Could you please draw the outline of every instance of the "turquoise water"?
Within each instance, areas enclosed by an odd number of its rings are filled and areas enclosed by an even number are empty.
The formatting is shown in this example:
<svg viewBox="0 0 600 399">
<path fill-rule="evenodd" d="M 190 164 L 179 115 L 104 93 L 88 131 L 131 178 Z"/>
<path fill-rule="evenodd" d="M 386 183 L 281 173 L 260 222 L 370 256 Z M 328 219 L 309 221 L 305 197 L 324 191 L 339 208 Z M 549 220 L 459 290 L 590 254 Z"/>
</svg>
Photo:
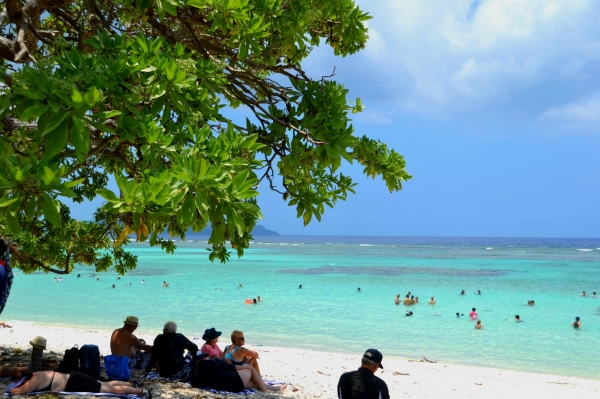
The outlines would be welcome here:
<svg viewBox="0 0 600 399">
<path fill-rule="evenodd" d="M 235 259 L 224 265 L 208 262 L 205 242 L 180 242 L 176 255 L 168 255 L 145 245 L 131 245 L 130 250 L 139 257 L 138 269 L 119 280 L 114 272 L 101 274 L 98 282 L 84 266 L 55 284 L 53 274 L 16 275 L 9 302 L 2 316 L 2 320 L 18 320 L 83 327 L 119 328 L 127 314 L 140 317 L 139 335 L 148 339 L 159 332 L 167 320 L 177 321 L 180 331 L 189 336 L 201 336 L 205 328 L 214 327 L 224 332 L 221 347 L 233 329 L 242 329 L 250 343 L 352 353 L 359 353 L 368 347 L 376 347 L 387 356 L 414 358 L 422 356 L 444 362 L 567 375 L 598 379 L 597 360 L 600 356 L 600 299 L 591 298 L 592 291 L 600 291 L 600 240 L 331 237 L 265 237 L 255 243 L 242 259 Z M 394 305 L 395 294 L 405 295 L 408 291 L 419 297 L 421 303 L 411 307 L 414 317 L 405 317 L 406 307 Z M 456 319 L 455 312 L 467 314 L 476 307 L 485 329 L 476 331 L 468 316 Z M 575 316 L 580 316 L 583 327 L 579 332 L 569 327 Z M 257 305 L 246 305 L 243 300 L 261 295 L 263 302 Z M 427 305 L 430 296 L 436 296 L 437 306 Z M 514 314 L 519 314 L 524 323 L 513 323 Z M 535 299 L 535 307 L 526 306 L 529 299 Z M 589 293 L 589 297 L 580 297 L 582 289 Z M 170 288 L 160 286 L 166 279 Z M 463 288 L 466 296 L 458 295 Z"/>
</svg>

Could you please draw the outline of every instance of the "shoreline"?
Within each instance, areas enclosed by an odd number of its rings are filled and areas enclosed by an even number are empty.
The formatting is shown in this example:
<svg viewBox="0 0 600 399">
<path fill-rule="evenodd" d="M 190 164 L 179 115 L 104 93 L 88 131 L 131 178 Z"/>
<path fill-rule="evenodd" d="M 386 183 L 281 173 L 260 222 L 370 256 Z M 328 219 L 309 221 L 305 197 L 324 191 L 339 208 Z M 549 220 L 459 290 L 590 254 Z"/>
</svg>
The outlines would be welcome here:
<svg viewBox="0 0 600 399">
<path fill-rule="evenodd" d="M 479 397 L 504 398 L 530 398 L 532 393 L 547 398 L 563 398 L 569 395 L 586 398 L 598 397 L 600 393 L 600 380 L 482 367 L 451 364 L 419 362 L 414 360 L 386 356 L 384 352 L 383 364 L 385 368 L 376 374 L 387 383 L 392 398 L 454 397 L 459 398 Z M 360 365 L 361 353 L 352 354 L 327 352 L 314 350 L 268 346 L 247 345 L 251 348 L 258 351 L 260 355 L 259 363 L 263 374 L 267 378 L 291 382 L 290 386 L 283 396 L 301 399 L 318 398 L 336 398 L 336 386 L 341 373 L 357 369 Z M 64 350 L 76 345 L 92 343 L 98 346 L 102 355 L 110 354 L 109 341 L 112 329 L 66 327 L 18 321 L 10 328 L 0 329 L 1 346 L 12 348 L 30 349 L 29 341 L 38 334 L 48 340 L 47 350 L 63 355 Z M 141 333 L 137 335 L 150 343 L 154 340 L 154 335 Z M 228 342 L 227 337 L 222 336 L 219 345 L 222 349 Z M 201 346 L 202 340 L 193 341 Z"/>
</svg>

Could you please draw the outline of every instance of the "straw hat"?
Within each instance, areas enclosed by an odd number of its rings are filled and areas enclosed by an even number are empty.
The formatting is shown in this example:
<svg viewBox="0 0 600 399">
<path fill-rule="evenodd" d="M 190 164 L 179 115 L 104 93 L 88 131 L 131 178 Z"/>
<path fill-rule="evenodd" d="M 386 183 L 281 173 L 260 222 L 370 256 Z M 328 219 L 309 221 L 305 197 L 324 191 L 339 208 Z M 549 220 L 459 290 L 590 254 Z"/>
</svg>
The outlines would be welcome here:
<svg viewBox="0 0 600 399">
<path fill-rule="evenodd" d="M 137 317 L 133 316 L 128 316 L 124 322 L 127 326 L 128 325 L 138 326 L 139 319 Z"/>
<path fill-rule="evenodd" d="M 30 343 L 33 347 L 34 348 L 44 350 L 46 349 L 47 340 L 44 338 L 40 336 L 35 336 Z"/>
</svg>

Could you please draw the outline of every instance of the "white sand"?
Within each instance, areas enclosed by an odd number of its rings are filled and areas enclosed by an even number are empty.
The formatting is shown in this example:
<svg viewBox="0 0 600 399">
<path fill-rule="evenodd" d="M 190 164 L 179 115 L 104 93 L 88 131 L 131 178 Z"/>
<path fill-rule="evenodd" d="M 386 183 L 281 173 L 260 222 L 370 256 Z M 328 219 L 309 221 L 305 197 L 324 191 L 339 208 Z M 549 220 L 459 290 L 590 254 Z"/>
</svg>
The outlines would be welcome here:
<svg viewBox="0 0 600 399">
<path fill-rule="evenodd" d="M 387 383 L 392 398 L 500 398 L 505 399 L 530 398 L 600 398 L 600 380 L 596 380 L 512 371 L 488 368 L 414 362 L 404 359 L 386 357 L 384 352 L 384 370 L 376 374 Z M 288 381 L 294 384 L 286 390 L 284 396 L 303 399 L 314 398 L 337 398 L 336 389 L 340 373 L 358 369 L 362 354 L 338 354 L 278 347 L 253 347 L 249 344 L 250 348 L 257 350 L 260 355 L 259 362 L 262 374 L 267 378 Z M 3 346 L 26 349 L 30 347 L 29 342 L 36 334 L 48 339 L 47 350 L 61 353 L 75 344 L 81 345 L 91 343 L 98 345 L 102 355 L 109 354 L 109 341 L 111 330 L 87 330 L 37 325 L 32 323 L 15 322 L 12 329 L 0 329 L 0 341 Z M 136 335 L 151 343 L 155 337 L 140 330 Z M 220 344 L 222 349 L 229 341 L 223 337 Z M 155 397 L 173 397 L 159 392 Z"/>
</svg>

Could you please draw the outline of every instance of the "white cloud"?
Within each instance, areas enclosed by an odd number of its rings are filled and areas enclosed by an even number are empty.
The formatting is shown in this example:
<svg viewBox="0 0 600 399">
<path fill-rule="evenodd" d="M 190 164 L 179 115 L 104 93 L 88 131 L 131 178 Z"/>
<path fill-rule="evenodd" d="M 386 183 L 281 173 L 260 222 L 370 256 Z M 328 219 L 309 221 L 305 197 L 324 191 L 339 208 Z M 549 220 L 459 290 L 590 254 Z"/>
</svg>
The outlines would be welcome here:
<svg viewBox="0 0 600 399">
<path fill-rule="evenodd" d="M 358 90 L 368 106 L 372 106 L 374 101 L 392 103 L 408 112 L 423 114 L 441 114 L 498 113 L 504 116 L 513 108 L 534 118 L 550 108 L 561 106 L 555 101 L 575 102 L 578 98 L 600 90 L 600 77 L 596 77 L 600 61 L 600 3 L 596 0 L 394 0 L 357 0 L 358 5 L 374 17 L 369 23 L 371 38 L 363 55 L 348 58 L 353 60 L 340 71 L 339 80 L 351 83 L 353 94 Z"/>
<path fill-rule="evenodd" d="M 594 124 L 600 122 L 600 93 L 581 99 L 577 102 L 557 107 L 553 107 L 544 112 L 541 117 L 544 119 L 577 124 Z"/>
</svg>

